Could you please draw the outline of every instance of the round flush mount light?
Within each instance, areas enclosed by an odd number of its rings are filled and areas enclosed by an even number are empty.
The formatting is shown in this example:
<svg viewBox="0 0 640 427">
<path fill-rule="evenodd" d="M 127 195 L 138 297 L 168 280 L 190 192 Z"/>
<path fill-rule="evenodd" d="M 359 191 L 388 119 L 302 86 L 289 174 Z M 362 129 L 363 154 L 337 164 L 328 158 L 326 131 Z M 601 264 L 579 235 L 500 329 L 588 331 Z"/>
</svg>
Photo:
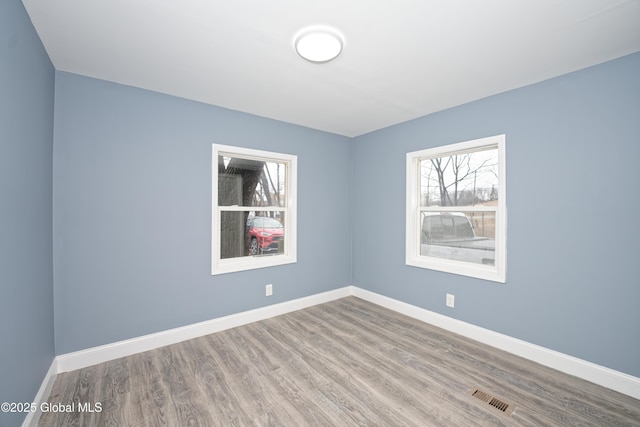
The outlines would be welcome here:
<svg viewBox="0 0 640 427">
<path fill-rule="evenodd" d="M 343 44 L 343 39 L 339 32 L 329 27 L 313 27 L 305 29 L 298 33 L 295 39 L 295 48 L 299 55 L 305 59 L 312 62 L 319 63 L 327 62 L 332 60 L 338 56 L 342 50 Z"/>
</svg>

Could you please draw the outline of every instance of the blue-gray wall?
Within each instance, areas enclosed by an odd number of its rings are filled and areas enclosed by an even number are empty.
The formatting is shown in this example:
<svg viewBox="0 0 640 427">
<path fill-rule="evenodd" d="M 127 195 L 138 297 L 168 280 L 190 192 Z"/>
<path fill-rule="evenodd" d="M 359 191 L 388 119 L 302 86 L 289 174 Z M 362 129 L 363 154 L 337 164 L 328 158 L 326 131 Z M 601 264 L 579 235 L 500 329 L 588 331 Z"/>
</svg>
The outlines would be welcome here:
<svg viewBox="0 0 640 427">
<path fill-rule="evenodd" d="M 351 139 L 182 99 L 63 72 L 56 72 L 54 155 L 54 265 L 56 353 L 60 354 L 134 337 L 342 287 L 351 284 L 351 245 L 350 193 Z M 298 155 L 298 263 L 211 277 L 211 143 L 226 144 Z M 264 297 L 265 284 L 273 283 L 274 296 Z"/>
<path fill-rule="evenodd" d="M 354 154 L 353 284 L 455 318 L 623 372 L 640 377 L 640 273 L 640 187 L 640 53 L 455 108 L 355 138 Z M 507 284 L 502 284 L 405 266 L 405 154 L 410 151 L 469 140 L 506 133 L 508 234 Z M 456 295 L 455 309 L 445 308 L 445 293 Z"/>
<path fill-rule="evenodd" d="M 53 321 L 52 242 L 52 157 L 54 90 L 54 70 L 20 1 L 16 0 L 0 0 L 0 327 L 0 402 L 32 402 L 54 356 Z M 0 426 L 18 425 L 26 414 L 0 414 Z"/>
</svg>

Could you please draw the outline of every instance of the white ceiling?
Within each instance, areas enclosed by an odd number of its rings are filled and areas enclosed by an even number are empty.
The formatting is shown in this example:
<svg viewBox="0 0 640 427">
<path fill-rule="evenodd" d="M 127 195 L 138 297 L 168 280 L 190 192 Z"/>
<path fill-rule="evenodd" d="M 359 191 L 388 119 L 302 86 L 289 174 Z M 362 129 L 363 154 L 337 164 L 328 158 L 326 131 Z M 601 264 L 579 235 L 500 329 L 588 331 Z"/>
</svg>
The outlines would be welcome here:
<svg viewBox="0 0 640 427">
<path fill-rule="evenodd" d="M 348 136 L 356 136 L 434 112 L 640 51 L 640 0 L 306 0 L 22 0 L 56 69 L 160 92 Z M 332 62 L 317 65 L 301 59 L 293 49 L 293 38 L 301 28 L 312 25 L 327 25 L 336 28 L 346 37 L 342 54 Z"/>
</svg>

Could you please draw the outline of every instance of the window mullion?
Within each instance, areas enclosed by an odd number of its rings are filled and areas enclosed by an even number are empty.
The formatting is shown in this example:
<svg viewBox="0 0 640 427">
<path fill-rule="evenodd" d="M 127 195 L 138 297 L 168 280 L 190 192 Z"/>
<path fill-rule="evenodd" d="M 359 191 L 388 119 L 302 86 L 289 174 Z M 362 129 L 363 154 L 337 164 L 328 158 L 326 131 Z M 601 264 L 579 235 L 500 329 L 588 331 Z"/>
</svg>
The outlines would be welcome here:
<svg viewBox="0 0 640 427">
<path fill-rule="evenodd" d="M 498 212 L 498 206 L 487 206 L 477 205 L 475 206 L 422 206 L 418 208 L 420 212 Z"/>
<path fill-rule="evenodd" d="M 220 206 L 217 208 L 221 211 L 227 211 L 231 212 L 236 211 L 240 211 L 240 212 L 244 211 L 248 212 L 252 211 L 269 212 L 287 212 L 287 207 L 265 206 L 239 206 L 233 205 L 231 206 Z"/>
</svg>

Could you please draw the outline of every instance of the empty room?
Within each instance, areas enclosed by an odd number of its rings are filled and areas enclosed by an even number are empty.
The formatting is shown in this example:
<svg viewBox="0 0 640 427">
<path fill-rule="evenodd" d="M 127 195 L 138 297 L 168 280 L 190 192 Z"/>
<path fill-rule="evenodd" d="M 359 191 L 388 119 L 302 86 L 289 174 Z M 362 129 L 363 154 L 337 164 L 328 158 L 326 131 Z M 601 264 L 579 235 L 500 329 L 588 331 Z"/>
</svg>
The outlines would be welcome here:
<svg viewBox="0 0 640 427">
<path fill-rule="evenodd" d="M 363 426 L 640 426 L 640 189 L 640 2 L 636 0 L 504 0 L 292 1 L 89 1 L 0 0 L 0 426 Z"/>
</svg>

